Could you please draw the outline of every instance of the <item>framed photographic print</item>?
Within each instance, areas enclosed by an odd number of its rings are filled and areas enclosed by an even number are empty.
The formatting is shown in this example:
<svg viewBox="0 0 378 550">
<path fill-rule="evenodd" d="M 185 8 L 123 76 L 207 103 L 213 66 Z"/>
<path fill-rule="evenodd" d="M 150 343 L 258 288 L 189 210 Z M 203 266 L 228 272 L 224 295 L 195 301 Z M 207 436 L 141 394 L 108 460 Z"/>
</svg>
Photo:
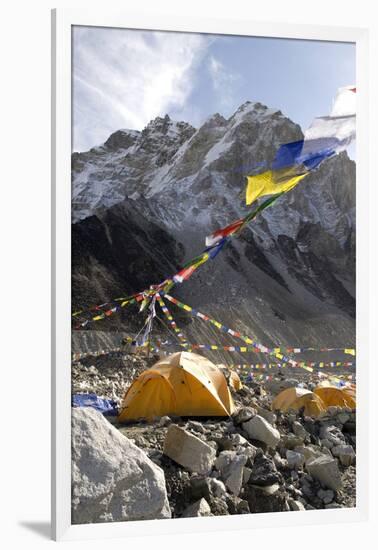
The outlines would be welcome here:
<svg viewBox="0 0 378 550">
<path fill-rule="evenodd" d="M 368 480 L 366 423 L 368 375 L 367 338 L 367 77 L 366 70 L 367 30 L 232 21 L 149 17 L 139 14 L 85 11 L 53 11 L 53 486 L 52 490 L 54 539 L 67 539 L 191 531 L 352 521 L 366 517 Z"/>
</svg>

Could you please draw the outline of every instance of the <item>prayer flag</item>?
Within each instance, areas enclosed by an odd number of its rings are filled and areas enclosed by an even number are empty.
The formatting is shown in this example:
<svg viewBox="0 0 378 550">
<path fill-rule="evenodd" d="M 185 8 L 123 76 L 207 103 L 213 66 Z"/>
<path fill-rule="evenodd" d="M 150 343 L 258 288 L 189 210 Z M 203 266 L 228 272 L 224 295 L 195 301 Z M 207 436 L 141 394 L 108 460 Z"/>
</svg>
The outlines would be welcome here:
<svg viewBox="0 0 378 550">
<path fill-rule="evenodd" d="M 307 174 L 307 172 L 303 174 L 297 175 L 280 181 L 280 183 L 276 183 L 275 176 L 276 178 L 276 173 L 270 170 L 264 173 L 247 177 L 248 183 L 246 193 L 246 204 L 249 205 L 257 199 L 263 196 L 270 195 L 274 195 L 289 191 L 297 185 Z"/>
</svg>

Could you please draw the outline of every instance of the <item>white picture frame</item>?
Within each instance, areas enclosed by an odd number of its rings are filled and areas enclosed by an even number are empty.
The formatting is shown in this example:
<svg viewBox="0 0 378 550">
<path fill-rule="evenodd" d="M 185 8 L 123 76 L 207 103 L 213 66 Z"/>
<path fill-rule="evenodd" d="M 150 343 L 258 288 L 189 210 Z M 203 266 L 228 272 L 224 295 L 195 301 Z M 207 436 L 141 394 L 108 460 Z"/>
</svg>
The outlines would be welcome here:
<svg viewBox="0 0 378 550">
<path fill-rule="evenodd" d="M 70 540 L 132 536 L 144 534 L 157 534 L 210 531 L 362 521 L 367 518 L 369 479 L 368 454 L 368 389 L 369 385 L 368 328 L 368 206 L 369 202 L 368 153 L 368 76 L 367 71 L 368 33 L 366 29 L 256 22 L 245 20 L 231 20 L 150 16 L 139 12 L 100 10 L 91 7 L 87 10 L 53 10 L 52 15 L 52 257 L 52 534 L 55 540 Z M 331 41 L 356 42 L 356 52 L 358 100 L 357 107 L 357 276 L 357 346 L 358 354 L 357 377 L 357 427 L 357 508 L 310 511 L 303 513 L 270 513 L 235 516 L 80 525 L 71 525 L 71 382 L 70 375 L 71 353 L 71 94 L 71 29 L 74 25 L 254 36 Z"/>
</svg>

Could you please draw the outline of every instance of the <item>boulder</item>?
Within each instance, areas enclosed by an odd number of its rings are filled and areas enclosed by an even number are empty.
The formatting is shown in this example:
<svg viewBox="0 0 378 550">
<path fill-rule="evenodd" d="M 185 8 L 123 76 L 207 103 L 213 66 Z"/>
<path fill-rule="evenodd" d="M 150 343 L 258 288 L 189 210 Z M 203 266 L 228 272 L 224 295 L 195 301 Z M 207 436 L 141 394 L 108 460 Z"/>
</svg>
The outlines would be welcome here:
<svg viewBox="0 0 378 550">
<path fill-rule="evenodd" d="M 260 486 L 266 486 L 275 484 L 276 482 L 280 480 L 280 474 L 277 472 L 276 467 L 273 461 L 270 457 L 266 456 L 262 453 L 258 453 L 255 458 L 254 462 L 251 468 L 251 472 L 248 481 L 249 484 Z"/>
<path fill-rule="evenodd" d="M 167 496 L 164 473 L 162 469 L 151 461 L 144 452 L 123 435 L 106 420 L 101 413 L 92 408 L 73 408 L 72 413 L 72 523 L 77 524 L 167 518 L 172 517 Z"/>
<path fill-rule="evenodd" d="M 335 495 L 333 490 L 329 489 L 328 490 L 320 489 L 319 489 L 317 493 L 318 498 L 320 498 L 324 504 L 330 504 L 333 500 Z"/>
<path fill-rule="evenodd" d="M 305 461 L 305 456 L 301 453 L 290 450 L 286 450 L 286 457 L 288 465 L 289 468 L 292 469 L 297 470 L 302 469 Z"/>
<path fill-rule="evenodd" d="M 334 456 L 339 458 L 340 463 L 344 466 L 349 466 L 353 464 L 356 456 L 353 447 L 350 445 L 337 445 L 332 448 L 332 453 Z"/>
<path fill-rule="evenodd" d="M 212 478 L 208 477 L 202 477 L 195 474 L 190 479 L 190 500 L 200 500 L 202 497 L 208 500 L 210 496 L 212 490 L 211 488 Z"/>
<path fill-rule="evenodd" d="M 237 497 L 240 493 L 243 481 L 244 466 L 245 466 L 248 457 L 243 455 L 237 455 L 236 452 L 230 451 L 223 451 L 218 457 L 215 464 L 218 471 L 219 470 L 227 488 Z"/>
<path fill-rule="evenodd" d="M 251 513 L 258 513 L 287 511 L 286 493 L 275 484 L 273 487 L 274 492 L 272 494 L 271 489 L 266 490 L 265 488 L 253 486 L 248 484 L 243 495 L 243 499 L 247 501 Z"/>
<path fill-rule="evenodd" d="M 197 437 L 176 425 L 172 424 L 168 429 L 164 443 L 163 453 L 170 458 L 191 472 L 195 472 L 203 475 L 207 475 L 211 472 L 216 456 L 216 451 L 209 445 Z"/>
<path fill-rule="evenodd" d="M 251 407 L 241 407 L 236 413 L 233 417 L 234 423 L 237 425 L 241 424 L 245 422 L 246 422 L 252 418 L 257 414 L 257 410 L 255 408 Z"/>
<path fill-rule="evenodd" d="M 314 478 L 318 480 L 322 484 L 327 487 L 336 491 L 340 489 L 342 485 L 341 477 L 337 462 L 337 460 L 325 455 L 311 459 L 306 462 L 306 468 L 309 474 Z"/>
<path fill-rule="evenodd" d="M 300 422 L 296 421 L 294 421 L 292 425 L 292 429 L 294 434 L 299 437 L 306 441 L 307 436 L 309 435 L 307 431 Z"/>
<path fill-rule="evenodd" d="M 199 517 L 210 516 L 211 514 L 211 510 L 209 505 L 207 501 L 203 498 L 201 498 L 201 499 L 188 506 L 184 511 L 182 515 L 182 517 Z"/>
<path fill-rule="evenodd" d="M 303 437 L 300 437 L 291 433 L 289 433 L 282 436 L 282 446 L 287 449 L 293 450 L 295 447 L 303 445 L 304 441 Z"/>
<path fill-rule="evenodd" d="M 350 420 L 350 414 L 345 412 L 344 412 L 337 414 L 337 420 L 342 424 L 344 424 Z"/>
<path fill-rule="evenodd" d="M 259 406 L 257 409 L 257 414 L 264 418 L 264 419 L 272 425 L 274 425 L 277 419 L 276 415 L 271 411 L 262 407 Z"/>
<path fill-rule="evenodd" d="M 316 458 L 325 454 L 320 448 L 314 445 L 309 445 L 307 446 L 299 446 L 294 448 L 294 451 L 303 455 L 304 457 L 305 462 L 306 462 L 311 459 Z"/>
<path fill-rule="evenodd" d="M 333 446 L 345 444 L 345 439 L 343 434 L 339 428 L 333 425 L 326 425 L 321 427 L 320 434 L 320 439 L 323 440 L 328 440 L 332 447 Z"/>
<path fill-rule="evenodd" d="M 228 509 L 228 513 L 232 515 L 239 514 L 244 514 L 248 513 L 249 515 L 250 511 L 249 506 L 247 501 L 233 495 L 227 495 L 226 498 L 226 502 Z"/>
<path fill-rule="evenodd" d="M 226 500 L 227 499 L 223 497 L 219 497 L 211 496 L 209 502 L 211 513 L 211 515 L 218 516 L 229 515 L 228 508 Z"/>
<path fill-rule="evenodd" d="M 272 426 L 269 422 L 259 415 L 257 415 L 249 421 L 242 424 L 243 429 L 248 435 L 252 439 L 265 443 L 268 447 L 275 448 L 280 440 L 280 435 L 279 431 Z"/>
</svg>

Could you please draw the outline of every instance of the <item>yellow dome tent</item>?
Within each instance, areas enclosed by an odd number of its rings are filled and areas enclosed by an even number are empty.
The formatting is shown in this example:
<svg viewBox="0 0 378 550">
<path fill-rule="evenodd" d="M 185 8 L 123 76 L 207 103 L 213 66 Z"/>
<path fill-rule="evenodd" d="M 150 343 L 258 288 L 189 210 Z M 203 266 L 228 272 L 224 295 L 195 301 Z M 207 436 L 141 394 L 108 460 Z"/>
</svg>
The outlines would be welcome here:
<svg viewBox="0 0 378 550">
<path fill-rule="evenodd" d="M 272 410 L 278 410 L 285 412 L 292 410 L 298 411 L 304 406 L 304 414 L 310 416 L 314 416 L 316 417 L 326 410 L 326 408 L 319 396 L 304 388 L 292 387 L 284 390 L 277 395 L 273 401 L 271 406 Z"/>
<path fill-rule="evenodd" d="M 234 404 L 224 375 L 215 365 L 205 358 L 197 354 L 186 352 L 179 352 L 162 359 L 150 368 L 142 373 L 132 384 L 124 396 L 118 420 L 121 422 L 170 414 L 180 416 L 230 416 L 234 409 Z"/>
<path fill-rule="evenodd" d="M 334 406 L 345 407 L 349 407 L 355 410 L 356 406 L 355 391 L 350 388 L 339 388 L 329 385 L 320 385 L 314 389 L 314 393 L 321 398 L 324 403 L 326 407 Z"/>
</svg>

